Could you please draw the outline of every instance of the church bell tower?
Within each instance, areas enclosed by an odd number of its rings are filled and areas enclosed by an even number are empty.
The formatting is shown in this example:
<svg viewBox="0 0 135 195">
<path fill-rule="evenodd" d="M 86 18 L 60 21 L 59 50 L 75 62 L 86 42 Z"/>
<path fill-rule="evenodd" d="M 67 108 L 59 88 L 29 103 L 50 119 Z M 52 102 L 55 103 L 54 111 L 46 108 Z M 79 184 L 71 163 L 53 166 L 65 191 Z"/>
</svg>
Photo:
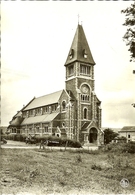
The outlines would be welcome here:
<svg viewBox="0 0 135 195">
<path fill-rule="evenodd" d="M 78 24 L 76 31 L 67 59 L 65 63 L 66 73 L 66 79 L 65 81 L 66 85 L 66 89 L 69 94 L 72 94 L 72 97 L 74 97 L 75 112 L 74 117 L 75 115 L 75 134 L 76 140 L 80 141 L 84 141 L 89 143 L 93 143 L 94 141 L 98 142 L 98 136 L 101 126 L 101 111 L 100 106 L 101 102 L 99 100 L 96 96 L 94 90 L 94 67 L 95 63 L 90 50 L 84 31 L 82 25 Z M 91 127 L 93 131 L 92 132 L 91 131 Z"/>
</svg>

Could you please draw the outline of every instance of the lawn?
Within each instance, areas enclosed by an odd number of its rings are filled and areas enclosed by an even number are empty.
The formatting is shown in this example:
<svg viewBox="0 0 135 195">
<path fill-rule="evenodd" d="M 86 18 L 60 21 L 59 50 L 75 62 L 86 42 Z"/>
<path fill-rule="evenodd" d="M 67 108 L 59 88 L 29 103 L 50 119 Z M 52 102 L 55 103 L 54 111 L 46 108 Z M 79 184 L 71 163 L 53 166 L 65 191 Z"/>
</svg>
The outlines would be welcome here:
<svg viewBox="0 0 135 195">
<path fill-rule="evenodd" d="M 105 152 L 91 151 L 87 152 L 63 151 L 43 150 L 35 149 L 1 149 L 1 168 L 0 173 L 1 181 L 1 194 L 17 194 L 21 193 L 34 194 L 96 194 L 134 194 L 135 190 L 135 154 L 130 154 L 126 153 L 117 155 L 112 153 Z M 124 178 L 128 179 L 129 183 L 129 186 L 125 188 L 120 185 L 120 181 Z"/>
</svg>

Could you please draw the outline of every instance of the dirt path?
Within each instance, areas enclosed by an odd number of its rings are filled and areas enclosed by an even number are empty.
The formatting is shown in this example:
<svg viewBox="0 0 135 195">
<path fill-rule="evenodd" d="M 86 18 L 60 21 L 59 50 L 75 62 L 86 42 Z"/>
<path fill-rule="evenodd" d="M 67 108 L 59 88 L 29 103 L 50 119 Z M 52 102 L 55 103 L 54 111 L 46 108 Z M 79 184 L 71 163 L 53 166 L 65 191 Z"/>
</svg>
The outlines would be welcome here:
<svg viewBox="0 0 135 195">
<path fill-rule="evenodd" d="M 17 141 L 7 140 L 7 144 L 3 144 L 2 143 L 1 148 L 27 148 L 25 149 L 32 148 L 39 148 L 39 146 L 37 146 L 34 144 L 26 144 L 25 142 L 21 142 Z"/>
</svg>

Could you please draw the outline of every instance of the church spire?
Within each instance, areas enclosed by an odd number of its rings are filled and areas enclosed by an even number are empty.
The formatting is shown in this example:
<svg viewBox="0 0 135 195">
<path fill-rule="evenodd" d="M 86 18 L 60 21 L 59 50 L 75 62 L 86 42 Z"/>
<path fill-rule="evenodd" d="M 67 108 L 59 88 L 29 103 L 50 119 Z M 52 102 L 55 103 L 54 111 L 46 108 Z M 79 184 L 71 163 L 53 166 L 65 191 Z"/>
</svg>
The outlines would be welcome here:
<svg viewBox="0 0 135 195">
<path fill-rule="evenodd" d="M 82 25 L 78 24 L 77 28 L 72 44 L 66 61 L 65 66 L 75 61 L 78 61 L 86 63 L 93 65 L 95 65 L 94 59 L 93 58 L 87 41 Z"/>
</svg>

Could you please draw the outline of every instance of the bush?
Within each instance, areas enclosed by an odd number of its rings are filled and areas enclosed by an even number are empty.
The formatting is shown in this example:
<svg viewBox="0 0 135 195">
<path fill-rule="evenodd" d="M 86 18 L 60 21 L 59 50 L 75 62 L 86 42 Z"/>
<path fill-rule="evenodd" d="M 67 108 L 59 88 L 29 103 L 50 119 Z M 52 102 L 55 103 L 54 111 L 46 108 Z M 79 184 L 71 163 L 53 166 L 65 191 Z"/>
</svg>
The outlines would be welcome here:
<svg viewBox="0 0 135 195">
<path fill-rule="evenodd" d="M 101 171 L 102 169 L 100 165 L 93 164 L 92 166 L 91 164 L 91 169 Z"/>
<path fill-rule="evenodd" d="M 65 139 L 61 139 L 60 141 L 60 145 L 63 146 L 65 146 L 67 142 L 67 147 L 81 148 L 82 147 L 80 142 L 79 142 L 75 140 Z"/>
<path fill-rule="evenodd" d="M 15 141 L 19 141 L 24 142 L 25 141 L 27 136 L 25 135 L 20 134 L 16 134 L 14 140 Z"/>
<path fill-rule="evenodd" d="M 15 140 L 15 135 L 11 134 L 7 134 L 9 135 L 4 135 L 4 138 L 7 140 Z"/>
<path fill-rule="evenodd" d="M 56 146 L 61 146 L 65 147 L 65 146 L 69 147 L 80 148 L 82 147 L 80 142 L 76 141 L 77 140 L 64 139 L 59 137 L 53 136 L 36 136 L 35 139 L 36 139 L 36 143 L 41 143 L 41 139 L 44 142 L 48 140 L 49 141 L 56 141 L 60 143 Z M 14 134 L 11 134 L 7 135 L 2 135 L 2 137 L 8 140 L 12 140 L 17 141 L 25 142 L 27 136 L 26 135 L 18 134 L 12 135 Z"/>
<path fill-rule="evenodd" d="M 67 143 L 67 147 L 81 148 L 82 147 L 80 142 L 74 140 L 59 138 L 61 137 L 51 136 L 36 136 L 36 142 L 39 143 L 41 142 L 41 140 L 44 142 L 48 140 L 49 141 L 58 141 L 59 142 L 58 146 L 62 146 L 65 147 Z"/>
<path fill-rule="evenodd" d="M 127 143 L 112 143 L 105 145 L 103 149 L 101 150 L 106 151 L 115 152 L 118 153 L 116 152 L 121 153 L 126 153 L 124 152 L 129 153 L 135 153 L 135 142 L 129 142 Z"/>
<path fill-rule="evenodd" d="M 27 136 L 26 135 L 18 134 L 10 134 L 6 135 L 2 135 L 2 139 L 3 138 L 7 140 L 20 141 L 22 142 L 25 141 L 25 140 Z"/>
<path fill-rule="evenodd" d="M 118 155 L 113 153 L 109 153 L 107 156 L 107 160 L 108 164 L 112 167 L 110 168 L 119 168 L 120 169 L 121 168 L 125 168 L 130 167 L 129 154 L 125 154 L 125 155 L 122 154 Z"/>
<path fill-rule="evenodd" d="M 0 140 L 1 142 L 4 138 L 5 140 L 5 136 L 3 135 L 1 135 Z"/>
<path fill-rule="evenodd" d="M 82 162 L 82 159 L 81 155 L 77 155 L 75 159 L 76 162 L 78 163 Z"/>
<path fill-rule="evenodd" d="M 39 135 L 35 137 L 36 141 L 36 143 L 41 143 L 41 141 L 46 142 L 47 140 L 50 141 L 56 141 L 60 142 L 61 138 L 52 136 L 41 136 Z"/>
<path fill-rule="evenodd" d="M 134 153 L 135 153 L 135 142 L 128 142 L 130 143 L 126 143 L 123 148 L 123 152 Z"/>
</svg>

